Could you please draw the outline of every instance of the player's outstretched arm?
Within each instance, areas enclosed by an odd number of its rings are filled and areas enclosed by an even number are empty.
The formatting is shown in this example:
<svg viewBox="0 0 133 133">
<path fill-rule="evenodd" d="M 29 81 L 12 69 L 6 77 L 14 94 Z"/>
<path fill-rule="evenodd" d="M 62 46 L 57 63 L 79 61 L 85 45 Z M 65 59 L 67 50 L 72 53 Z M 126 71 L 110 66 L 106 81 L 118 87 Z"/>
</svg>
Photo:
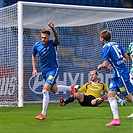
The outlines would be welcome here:
<svg viewBox="0 0 133 133">
<path fill-rule="evenodd" d="M 54 34 L 55 39 L 54 42 L 55 44 L 59 44 L 59 38 L 54 26 L 54 24 L 49 18 L 48 23 L 48 25 L 52 30 Z"/>
</svg>

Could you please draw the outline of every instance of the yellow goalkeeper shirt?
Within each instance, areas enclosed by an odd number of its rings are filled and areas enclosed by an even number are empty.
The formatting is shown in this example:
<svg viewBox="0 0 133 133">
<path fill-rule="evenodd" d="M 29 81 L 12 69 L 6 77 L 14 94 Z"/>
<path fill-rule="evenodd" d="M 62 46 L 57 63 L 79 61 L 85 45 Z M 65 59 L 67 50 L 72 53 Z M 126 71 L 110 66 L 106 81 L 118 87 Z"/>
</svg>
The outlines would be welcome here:
<svg viewBox="0 0 133 133">
<path fill-rule="evenodd" d="M 92 82 L 88 82 L 82 86 L 82 87 L 77 90 L 77 91 L 83 93 L 81 92 L 85 92 L 85 95 L 91 95 L 95 97 L 96 98 L 100 98 L 101 94 L 102 91 L 107 92 L 108 92 L 108 88 L 107 85 L 100 81 L 99 81 L 95 83 L 91 81 Z"/>
</svg>

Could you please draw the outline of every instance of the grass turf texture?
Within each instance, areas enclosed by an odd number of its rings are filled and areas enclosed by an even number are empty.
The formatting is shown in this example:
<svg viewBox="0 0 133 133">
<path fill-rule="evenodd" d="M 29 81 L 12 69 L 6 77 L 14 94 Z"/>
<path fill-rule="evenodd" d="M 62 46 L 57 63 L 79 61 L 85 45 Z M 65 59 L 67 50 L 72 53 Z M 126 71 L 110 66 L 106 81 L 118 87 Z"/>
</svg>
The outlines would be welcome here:
<svg viewBox="0 0 133 133">
<path fill-rule="evenodd" d="M 119 105 L 119 112 L 121 120 L 121 126 L 111 127 L 107 127 L 104 125 L 112 120 L 112 114 L 110 110 L 109 103 L 105 102 L 98 107 L 82 107 L 76 102 L 74 102 L 64 107 L 60 107 L 58 103 L 50 103 L 48 107 L 46 120 L 40 120 L 40 121 L 35 119 L 35 116 L 38 115 L 41 110 L 41 104 L 25 104 L 23 108 L 13 107 L 0 107 L 0 133 L 43 133 L 41 132 L 48 133 L 133 133 L 133 119 L 127 119 L 126 116 L 133 112 L 131 104 L 129 103 L 124 107 L 123 107 Z"/>
</svg>

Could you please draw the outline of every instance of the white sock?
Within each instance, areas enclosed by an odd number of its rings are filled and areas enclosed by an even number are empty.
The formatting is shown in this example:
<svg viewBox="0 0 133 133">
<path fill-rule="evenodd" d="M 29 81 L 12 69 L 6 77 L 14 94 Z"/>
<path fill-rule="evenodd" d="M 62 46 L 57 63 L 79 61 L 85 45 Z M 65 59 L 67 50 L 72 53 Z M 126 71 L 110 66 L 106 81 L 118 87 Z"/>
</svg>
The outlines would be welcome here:
<svg viewBox="0 0 133 133">
<path fill-rule="evenodd" d="M 45 117 L 46 115 L 46 111 L 48 106 L 49 100 L 49 92 L 46 90 L 41 91 L 43 92 L 43 99 L 42 108 L 42 112 L 41 112 Z"/>
<path fill-rule="evenodd" d="M 71 86 L 58 85 L 57 88 L 58 86 L 58 92 L 71 91 Z"/>
<path fill-rule="evenodd" d="M 118 118 L 119 120 L 118 109 L 118 105 L 115 97 L 110 97 L 112 98 L 108 98 L 110 105 L 111 110 L 113 114 L 113 116 L 114 118 Z"/>
<path fill-rule="evenodd" d="M 119 104 L 122 100 L 120 97 L 118 100 Z"/>
</svg>

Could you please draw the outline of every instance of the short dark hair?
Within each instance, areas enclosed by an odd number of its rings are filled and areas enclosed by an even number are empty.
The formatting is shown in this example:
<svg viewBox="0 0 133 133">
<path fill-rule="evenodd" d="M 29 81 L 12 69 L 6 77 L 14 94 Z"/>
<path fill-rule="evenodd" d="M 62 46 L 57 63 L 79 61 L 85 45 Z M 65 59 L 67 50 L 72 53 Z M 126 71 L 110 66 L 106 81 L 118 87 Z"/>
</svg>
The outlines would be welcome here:
<svg viewBox="0 0 133 133">
<path fill-rule="evenodd" d="M 98 75 L 98 74 L 97 70 L 91 70 L 90 73 L 93 72 L 97 73 L 95 74 Z"/>
<path fill-rule="evenodd" d="M 46 29 L 42 29 L 41 32 L 41 33 L 46 34 L 48 34 L 50 37 L 50 31 Z"/>
<path fill-rule="evenodd" d="M 109 30 L 105 29 L 106 30 L 102 30 L 100 34 L 101 38 L 102 37 L 107 41 L 111 39 L 111 32 Z"/>
</svg>

